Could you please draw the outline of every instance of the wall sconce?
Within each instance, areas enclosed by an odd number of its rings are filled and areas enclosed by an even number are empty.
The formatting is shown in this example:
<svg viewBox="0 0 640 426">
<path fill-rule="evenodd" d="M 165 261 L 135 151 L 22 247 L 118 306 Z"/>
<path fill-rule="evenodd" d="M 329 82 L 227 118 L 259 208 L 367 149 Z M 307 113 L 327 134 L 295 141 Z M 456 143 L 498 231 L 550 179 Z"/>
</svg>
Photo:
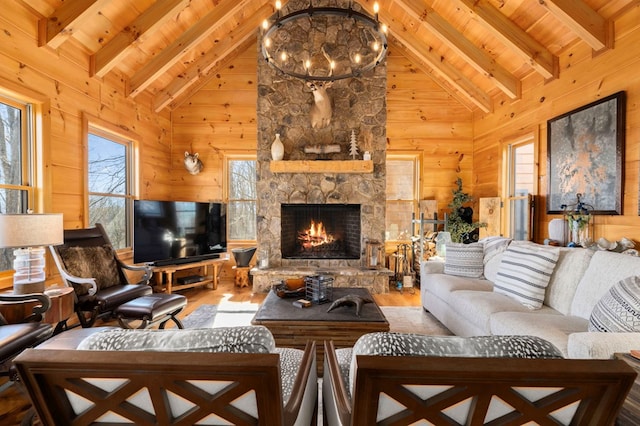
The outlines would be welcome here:
<svg viewBox="0 0 640 426">
<path fill-rule="evenodd" d="M 570 247 L 580 246 L 587 247 L 594 241 L 593 228 L 593 216 L 594 207 L 582 201 L 582 194 L 578 193 L 576 196 L 577 201 L 572 204 L 565 204 L 561 205 L 564 217 L 567 222 L 567 231 L 568 235 L 565 239 Z"/>
<path fill-rule="evenodd" d="M 15 258 L 13 265 L 15 272 L 13 282 L 13 294 L 20 294 L 43 293 L 45 288 L 45 250 L 42 246 L 63 244 L 64 240 L 63 231 L 63 214 L 5 214 L 0 216 L 0 248 L 17 248 L 14 252 Z"/>
</svg>

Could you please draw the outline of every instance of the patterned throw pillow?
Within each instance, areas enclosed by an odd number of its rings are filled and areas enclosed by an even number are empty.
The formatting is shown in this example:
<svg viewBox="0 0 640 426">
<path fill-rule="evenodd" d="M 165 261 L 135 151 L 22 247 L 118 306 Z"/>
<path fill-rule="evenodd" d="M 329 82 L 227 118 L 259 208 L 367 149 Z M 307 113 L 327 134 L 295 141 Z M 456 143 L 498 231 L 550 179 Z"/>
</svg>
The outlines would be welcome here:
<svg viewBox="0 0 640 426">
<path fill-rule="evenodd" d="M 77 350 L 130 351 L 202 352 L 262 353 L 273 353 L 275 349 L 275 341 L 270 331 L 265 326 L 239 326 L 235 327 L 224 327 L 209 329 L 172 329 L 168 330 L 148 329 L 144 330 L 110 329 L 97 332 L 90 335 L 80 342 Z"/>
<path fill-rule="evenodd" d="M 479 243 L 464 244 L 458 243 L 447 243 L 446 248 L 445 263 L 444 270 L 445 274 L 473 278 L 483 278 L 484 265 L 483 261 L 484 257 L 483 245 Z"/>
<path fill-rule="evenodd" d="M 504 253 L 499 268 L 494 284 L 494 292 L 501 293 L 513 298 L 532 310 L 541 308 L 544 300 L 546 288 L 549 282 L 559 256 L 559 250 L 554 247 L 531 244 L 515 245 L 511 244 Z"/>
<path fill-rule="evenodd" d="M 588 330 L 598 332 L 640 332 L 640 276 L 631 276 L 620 281 L 613 285 L 609 291 L 601 298 L 594 308 L 590 317 Z"/>
</svg>

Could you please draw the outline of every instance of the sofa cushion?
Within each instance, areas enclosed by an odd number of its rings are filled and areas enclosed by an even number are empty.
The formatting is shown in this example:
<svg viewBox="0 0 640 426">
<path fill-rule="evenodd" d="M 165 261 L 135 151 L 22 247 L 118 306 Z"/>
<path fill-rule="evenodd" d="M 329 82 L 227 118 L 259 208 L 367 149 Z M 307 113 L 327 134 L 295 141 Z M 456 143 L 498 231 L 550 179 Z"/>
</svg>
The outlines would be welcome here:
<svg viewBox="0 0 640 426">
<path fill-rule="evenodd" d="M 477 241 L 483 245 L 484 253 L 484 257 L 483 261 L 485 265 L 493 258 L 506 250 L 506 249 L 513 239 L 500 236 L 489 236 Z"/>
<path fill-rule="evenodd" d="M 488 292 L 492 291 L 493 286 L 488 280 L 452 276 L 444 274 L 433 274 L 428 277 L 427 283 L 421 283 L 428 293 L 435 295 L 441 299 L 447 301 L 449 300 L 451 292 L 462 290 L 470 290 Z"/>
<path fill-rule="evenodd" d="M 265 326 L 240 326 L 238 327 L 225 327 L 210 329 L 172 329 L 168 330 L 150 329 L 143 330 L 117 329 L 106 330 L 90 335 L 77 345 L 79 350 L 100 350 L 190 352 L 220 352 L 243 353 L 271 353 L 275 351 L 275 341 L 271 333 Z"/>
<path fill-rule="evenodd" d="M 491 316 L 490 323 L 490 328 L 493 335 L 511 335 L 515 333 L 534 336 L 541 338 L 550 342 L 560 350 L 566 358 L 568 355 L 568 337 L 573 333 L 586 331 L 588 326 L 588 322 L 580 317 L 568 316 L 563 315 L 549 308 L 546 307 L 540 310 L 523 312 L 499 312 Z"/>
<path fill-rule="evenodd" d="M 527 307 L 510 297 L 496 292 L 484 291 L 461 290 L 452 292 L 447 301 L 453 315 L 464 319 L 475 326 L 474 334 L 481 335 L 491 335 L 490 322 L 490 316 L 497 312 L 513 311 L 518 312 L 526 312 L 530 311 Z M 457 334 L 457 330 L 452 330 Z"/>
<path fill-rule="evenodd" d="M 57 249 L 68 273 L 77 277 L 95 279 L 98 290 L 104 289 L 120 283 L 120 279 L 115 254 L 112 247 L 108 245 L 101 246 L 81 247 L 67 247 L 63 246 Z M 92 286 L 85 284 L 78 284 L 72 283 L 78 296 L 88 294 L 89 290 Z"/>
<path fill-rule="evenodd" d="M 590 317 L 589 324 L 589 331 L 610 332 L 640 332 L 640 276 L 631 276 L 617 282 L 600 300 L 596 305 Z"/>
<path fill-rule="evenodd" d="M 596 251 L 593 255 L 591 260 L 577 287 L 571 306 L 570 314 L 589 320 L 592 312 L 596 305 L 603 296 L 615 283 L 632 275 L 639 275 L 640 269 L 640 257 L 633 256 L 607 251 Z"/>
<path fill-rule="evenodd" d="M 512 243 L 504 253 L 494 285 L 494 291 L 513 298 L 531 309 L 539 309 L 543 303 L 546 289 L 558 258 L 559 252 L 558 248 L 532 244 L 516 245 Z"/>
<path fill-rule="evenodd" d="M 358 355 L 399 356 L 467 357 L 518 358 L 562 358 L 562 353 L 550 343 L 542 339 L 532 336 L 478 336 L 474 337 L 440 336 L 428 336 L 405 333 L 377 332 L 363 335 L 356 342 L 353 347 L 351 364 L 349 374 L 349 387 L 353 393 Z"/>
<path fill-rule="evenodd" d="M 545 293 L 545 304 L 566 315 L 570 314 L 571 304 L 580 280 L 586 270 L 595 251 L 581 248 L 575 248 L 561 247 L 559 250 L 559 256 Z"/>
<path fill-rule="evenodd" d="M 483 276 L 483 271 L 484 267 L 483 260 L 484 256 L 483 245 L 479 243 L 464 244 L 458 243 L 446 243 L 446 252 L 444 272 L 449 275 L 474 278 L 479 278 Z"/>
</svg>

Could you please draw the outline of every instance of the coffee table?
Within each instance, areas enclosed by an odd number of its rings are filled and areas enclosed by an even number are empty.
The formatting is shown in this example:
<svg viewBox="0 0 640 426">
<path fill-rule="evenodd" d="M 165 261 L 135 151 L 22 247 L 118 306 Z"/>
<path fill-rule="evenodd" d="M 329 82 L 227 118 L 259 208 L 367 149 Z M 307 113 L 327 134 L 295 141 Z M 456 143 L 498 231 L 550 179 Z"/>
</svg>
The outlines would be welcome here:
<svg viewBox="0 0 640 426">
<path fill-rule="evenodd" d="M 304 349 L 307 340 L 316 340 L 318 374 L 322 374 L 324 354 L 323 340 L 330 340 L 334 342 L 335 347 L 352 347 L 360 336 L 372 332 L 389 331 L 389 323 L 376 302 L 363 304 L 359 317 L 354 306 L 340 306 L 328 313 L 331 302 L 300 309 L 292 304 L 297 298 L 280 298 L 271 290 L 252 320 L 252 325 L 262 325 L 268 328 L 274 336 L 277 346 Z M 369 291 L 363 288 L 332 288 L 332 301 L 350 294 L 368 298 L 374 300 Z"/>
</svg>

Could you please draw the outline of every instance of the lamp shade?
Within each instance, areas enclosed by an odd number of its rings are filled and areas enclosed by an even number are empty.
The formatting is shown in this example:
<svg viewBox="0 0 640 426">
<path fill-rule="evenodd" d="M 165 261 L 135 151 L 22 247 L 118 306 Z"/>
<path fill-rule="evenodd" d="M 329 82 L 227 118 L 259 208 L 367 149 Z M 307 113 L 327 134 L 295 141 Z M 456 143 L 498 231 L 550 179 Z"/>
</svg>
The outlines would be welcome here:
<svg viewBox="0 0 640 426">
<path fill-rule="evenodd" d="M 63 215 L 60 213 L 52 214 L 6 214 L 0 215 L 0 248 L 15 248 L 32 247 L 63 244 L 64 240 L 63 229 Z"/>
</svg>

